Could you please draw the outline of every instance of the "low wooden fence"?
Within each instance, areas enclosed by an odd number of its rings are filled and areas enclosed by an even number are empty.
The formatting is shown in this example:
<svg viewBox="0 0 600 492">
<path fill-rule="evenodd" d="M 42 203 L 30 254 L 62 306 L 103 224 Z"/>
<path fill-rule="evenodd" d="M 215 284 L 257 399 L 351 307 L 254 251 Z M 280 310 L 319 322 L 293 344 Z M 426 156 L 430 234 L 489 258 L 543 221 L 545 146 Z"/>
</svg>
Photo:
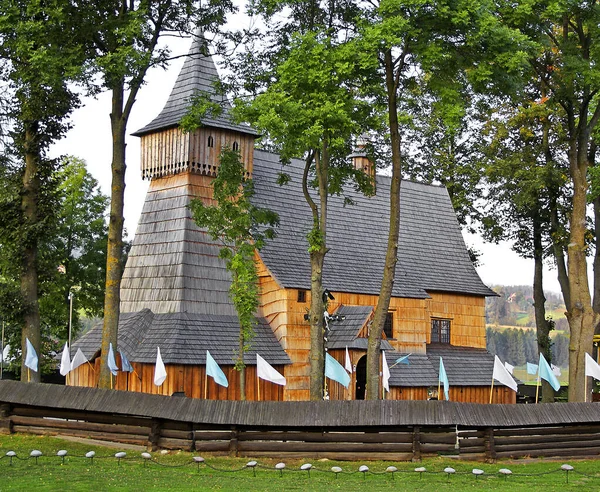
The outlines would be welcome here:
<svg viewBox="0 0 600 492">
<path fill-rule="evenodd" d="M 453 455 L 466 459 L 493 461 L 500 458 L 567 456 L 594 457 L 600 453 L 600 404 L 485 405 L 444 402 L 250 402 L 210 401 L 113 391 L 0 381 L 0 433 L 15 432 L 72 436 L 145 446 L 151 449 L 180 449 L 199 452 L 254 457 L 301 458 L 306 457 L 357 460 L 418 460 L 426 456 Z"/>
</svg>

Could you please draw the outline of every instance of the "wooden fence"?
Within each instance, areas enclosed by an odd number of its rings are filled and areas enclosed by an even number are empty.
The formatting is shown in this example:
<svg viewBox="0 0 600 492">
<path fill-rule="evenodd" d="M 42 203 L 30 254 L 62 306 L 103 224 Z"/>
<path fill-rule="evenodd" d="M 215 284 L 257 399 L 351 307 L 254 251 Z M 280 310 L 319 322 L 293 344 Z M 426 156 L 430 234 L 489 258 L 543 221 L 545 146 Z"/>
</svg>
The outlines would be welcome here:
<svg viewBox="0 0 600 492">
<path fill-rule="evenodd" d="M 377 401 L 373 402 L 254 402 L 210 401 L 126 392 L 0 381 L 0 433 L 17 432 L 50 435 L 66 435 L 145 446 L 151 449 L 180 449 L 199 452 L 254 457 L 301 458 L 305 457 L 357 460 L 375 459 L 400 461 L 417 460 L 427 456 L 452 455 L 465 459 L 492 461 L 501 458 L 568 456 L 595 457 L 600 453 L 600 404 L 485 405 L 444 402 Z"/>
</svg>

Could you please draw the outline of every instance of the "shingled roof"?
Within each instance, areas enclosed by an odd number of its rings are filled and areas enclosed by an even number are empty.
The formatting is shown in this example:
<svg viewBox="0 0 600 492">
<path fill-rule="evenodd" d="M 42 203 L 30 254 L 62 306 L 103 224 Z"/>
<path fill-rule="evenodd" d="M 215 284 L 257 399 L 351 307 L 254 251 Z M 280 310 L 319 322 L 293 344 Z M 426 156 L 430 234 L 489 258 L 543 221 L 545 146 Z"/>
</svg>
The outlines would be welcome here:
<svg viewBox="0 0 600 492">
<path fill-rule="evenodd" d="M 156 348 L 160 345 L 163 361 L 167 364 L 204 365 L 206 361 L 206 350 L 209 350 L 214 359 L 221 365 L 233 365 L 239 342 L 239 322 L 236 316 L 221 316 L 187 313 L 171 313 L 155 314 L 148 309 L 135 313 L 125 313 L 121 315 L 118 336 L 118 346 L 130 361 L 153 364 L 156 360 Z M 270 363 L 275 365 L 290 364 L 290 359 L 275 337 L 266 320 L 260 318 L 255 328 L 255 333 L 250 349 L 244 356 L 245 364 L 255 365 L 257 352 Z M 93 328 L 72 345 L 75 352 L 79 347 L 89 360 L 100 350 L 102 334 L 102 323 Z"/>
<path fill-rule="evenodd" d="M 494 356 L 484 349 L 440 344 L 429 344 L 426 354 L 411 354 L 409 358 L 409 364 L 400 364 L 394 365 L 394 361 L 406 354 L 394 352 L 386 352 L 386 358 L 390 367 L 390 386 L 413 387 L 433 386 L 437 387 L 439 376 L 439 361 L 442 356 L 450 386 L 490 386 L 492 379 Z M 494 382 L 501 385 L 502 383 Z"/>
<path fill-rule="evenodd" d="M 446 188 L 408 181 L 402 181 L 400 207 L 401 213 L 398 258 L 393 293 L 397 297 L 428 298 L 427 291 L 451 292 L 487 296 L 496 294 L 482 283 L 469 257 L 453 207 Z M 323 285 L 331 291 L 371 294 L 378 294 L 380 289 L 388 235 L 390 177 L 377 176 L 377 195 L 368 198 L 349 186 L 343 191 L 355 204 L 346 206 L 342 196 L 331 196 L 328 203 L 327 245 L 329 249 L 325 261 L 323 273 Z M 255 150 L 254 165 L 255 203 L 279 213 L 280 221 L 277 237 L 266 244 L 259 255 L 282 287 L 310 289 L 310 266 L 306 236 L 312 225 L 311 212 L 303 197 L 301 186 L 304 163 L 296 159 L 283 168 L 276 154 Z M 282 170 L 290 176 L 289 184 L 281 186 L 276 185 L 277 176 Z"/>
<path fill-rule="evenodd" d="M 347 306 L 341 305 L 335 312 L 335 318 L 328 322 L 328 327 L 326 347 L 329 349 L 343 349 L 345 348 L 367 350 L 368 340 L 367 338 L 357 336 L 369 319 L 373 311 L 373 306 Z M 381 340 L 381 350 L 391 350 L 392 348 L 387 340 Z"/>
<path fill-rule="evenodd" d="M 247 125 L 236 124 L 231 120 L 230 113 L 231 106 L 225 96 L 216 93 L 215 87 L 220 80 L 213 60 L 208 48 L 208 44 L 203 35 L 198 33 L 194 37 L 188 54 L 170 95 L 164 107 L 157 117 L 153 119 L 150 123 L 132 134 L 138 136 L 157 131 L 178 126 L 181 119 L 186 113 L 193 97 L 202 94 L 209 95 L 211 100 L 221 106 L 222 113 L 218 115 L 208 115 L 201 120 L 203 125 L 218 128 L 233 130 L 253 135 L 257 135 L 256 131 Z"/>
</svg>

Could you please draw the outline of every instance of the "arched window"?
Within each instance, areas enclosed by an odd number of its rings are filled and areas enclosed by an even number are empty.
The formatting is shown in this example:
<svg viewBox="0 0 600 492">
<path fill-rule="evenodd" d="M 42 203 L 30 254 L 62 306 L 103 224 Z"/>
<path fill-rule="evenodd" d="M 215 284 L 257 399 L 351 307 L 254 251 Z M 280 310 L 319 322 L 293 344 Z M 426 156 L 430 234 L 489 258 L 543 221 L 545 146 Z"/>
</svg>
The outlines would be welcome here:
<svg viewBox="0 0 600 492">
<path fill-rule="evenodd" d="M 208 139 L 207 145 L 209 148 L 213 148 L 214 146 L 214 140 L 213 136 L 209 136 Z"/>
<path fill-rule="evenodd" d="M 236 141 L 235 141 L 232 146 L 233 151 L 239 151 L 239 143 Z"/>
</svg>

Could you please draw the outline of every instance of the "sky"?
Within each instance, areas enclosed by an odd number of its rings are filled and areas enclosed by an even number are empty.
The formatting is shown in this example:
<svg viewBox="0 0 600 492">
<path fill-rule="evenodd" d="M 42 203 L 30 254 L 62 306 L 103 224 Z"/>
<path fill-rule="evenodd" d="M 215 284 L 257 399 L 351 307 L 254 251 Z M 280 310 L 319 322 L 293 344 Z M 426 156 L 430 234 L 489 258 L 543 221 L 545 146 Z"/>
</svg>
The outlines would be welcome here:
<svg viewBox="0 0 600 492">
<path fill-rule="evenodd" d="M 183 63 L 183 57 L 172 61 L 166 70 L 159 68 L 152 68 L 146 77 L 147 82 L 140 91 L 130 117 L 127 133 L 127 161 L 125 203 L 125 226 L 129 239 L 133 238 L 137 222 L 141 212 L 149 182 L 143 181 L 139 172 L 140 150 L 139 138 L 130 135 L 148 123 L 162 110 Z M 95 98 L 85 98 L 81 107 L 74 112 L 72 118 L 72 128 L 64 139 L 55 144 L 51 152 L 53 156 L 69 154 L 84 159 L 90 172 L 98 181 L 103 192 L 110 196 L 111 176 L 110 166 L 111 162 L 110 103 L 110 93 L 103 93 Z M 481 278 L 488 286 L 499 285 L 531 285 L 533 281 L 533 261 L 523 259 L 511 250 L 510 245 L 504 242 L 499 245 L 484 243 L 480 237 L 463 233 L 467 245 L 481 252 L 480 265 L 477 269 Z M 168 43 L 174 56 L 185 54 L 192 40 L 169 37 Z M 545 269 L 544 276 L 544 284 L 547 291 L 560 292 L 555 270 Z"/>
</svg>

